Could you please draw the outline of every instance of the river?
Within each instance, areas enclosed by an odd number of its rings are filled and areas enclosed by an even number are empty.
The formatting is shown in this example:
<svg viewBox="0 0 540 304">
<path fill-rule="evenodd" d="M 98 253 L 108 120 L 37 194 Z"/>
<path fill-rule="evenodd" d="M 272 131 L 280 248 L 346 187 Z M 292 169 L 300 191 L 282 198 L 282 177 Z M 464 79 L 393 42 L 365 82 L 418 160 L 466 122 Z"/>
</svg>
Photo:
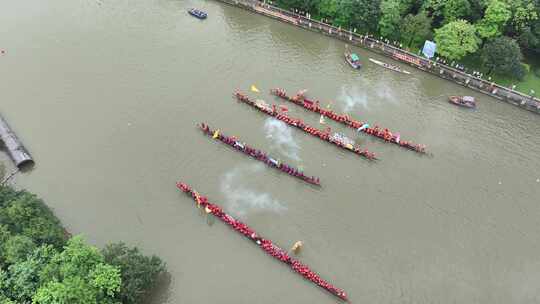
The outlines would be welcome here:
<svg viewBox="0 0 540 304">
<path fill-rule="evenodd" d="M 35 192 L 45 200 L 72 233 L 81 233 L 95 246 L 121 240 L 165 259 L 172 277 L 166 303 L 334 303 L 338 300 L 298 276 L 219 222 L 211 223 L 174 184 L 182 179 L 268 238 L 287 249 L 298 239 L 306 244 L 299 258 L 331 282 L 347 291 L 353 303 L 535 303 L 540 301 L 540 121 L 539 116 L 405 66 L 413 75 L 398 74 L 369 63 L 367 58 L 387 59 L 357 48 L 365 66 L 361 71 L 352 70 L 343 59 L 344 43 L 213 1 L 115 0 L 6 1 L 0 11 L 0 48 L 6 50 L 0 57 L 0 110 L 37 161 L 34 169 L 15 178 L 17 185 Z M 331 100 L 333 109 L 400 132 L 402 138 L 427 145 L 434 157 L 424 157 L 327 122 L 335 130 L 340 131 L 377 154 L 381 160 L 373 163 L 282 125 L 232 99 L 233 89 L 247 90 L 254 83 L 262 93 L 250 93 L 251 97 L 282 103 L 268 94 L 269 88 L 282 87 L 291 94 L 305 88 L 325 105 Z M 320 177 L 323 188 L 314 188 L 268 168 L 200 134 L 195 124 L 203 121 Z M 479 105 L 474 112 L 447 103 L 447 95 L 474 95 Z M 317 125 L 318 116 L 290 104 L 290 114 Z M 185 9 L 194 6 L 207 10 L 209 18 L 203 22 L 188 15 Z"/>
</svg>

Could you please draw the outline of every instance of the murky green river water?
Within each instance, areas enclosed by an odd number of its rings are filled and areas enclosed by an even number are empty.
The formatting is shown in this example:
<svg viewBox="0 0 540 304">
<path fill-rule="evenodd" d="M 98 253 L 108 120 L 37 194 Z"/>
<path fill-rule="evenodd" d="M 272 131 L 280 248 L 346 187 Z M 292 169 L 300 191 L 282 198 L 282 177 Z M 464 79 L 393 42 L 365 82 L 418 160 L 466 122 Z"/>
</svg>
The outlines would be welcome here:
<svg viewBox="0 0 540 304">
<path fill-rule="evenodd" d="M 540 120 L 538 116 L 412 69 L 411 77 L 380 69 L 366 60 L 381 57 L 358 49 L 366 67 L 357 73 L 341 59 L 345 44 L 213 1 L 99 0 L 5 1 L 0 12 L 0 47 L 6 51 L 0 58 L 0 109 L 37 161 L 35 169 L 16 178 L 16 183 L 42 196 L 72 233 L 82 233 L 95 245 L 122 240 L 163 257 L 173 277 L 167 303 L 333 303 L 337 300 L 307 282 L 220 223 L 209 225 L 190 200 L 175 189 L 175 182 L 181 178 L 285 249 L 300 239 L 306 244 L 300 259 L 336 285 L 348 292 L 353 303 L 539 303 L 540 295 Z M 426 144 L 435 157 L 427 158 L 355 133 L 329 121 L 329 125 L 377 153 L 381 160 L 374 164 L 274 121 L 234 101 L 231 94 L 236 87 L 246 91 L 254 83 L 263 92 L 252 97 L 279 103 L 266 92 L 277 85 L 291 93 L 307 87 L 310 96 L 332 102 L 332 108 L 400 132 L 403 138 Z M 321 178 L 322 188 L 318 190 L 265 167 L 201 135 L 194 125 L 202 120 Z M 480 106 L 472 112 L 448 104 L 444 96 L 474 94 Z M 290 114 L 317 125 L 318 116 L 289 104 Z M 202 22 L 189 16 L 185 10 L 193 5 L 208 11 L 210 18 Z"/>
</svg>

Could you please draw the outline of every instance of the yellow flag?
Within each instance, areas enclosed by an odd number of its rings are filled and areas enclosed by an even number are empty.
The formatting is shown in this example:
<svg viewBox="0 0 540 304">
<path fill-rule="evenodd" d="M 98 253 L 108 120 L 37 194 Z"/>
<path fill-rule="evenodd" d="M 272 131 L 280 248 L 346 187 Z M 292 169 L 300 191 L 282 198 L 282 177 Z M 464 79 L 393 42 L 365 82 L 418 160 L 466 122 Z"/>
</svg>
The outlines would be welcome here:
<svg viewBox="0 0 540 304">
<path fill-rule="evenodd" d="M 251 91 L 258 93 L 260 93 L 260 92 L 256 86 L 254 85 L 251 86 Z"/>
<path fill-rule="evenodd" d="M 219 129 L 215 131 L 213 135 L 214 140 L 215 139 L 218 138 L 220 131 Z"/>
<path fill-rule="evenodd" d="M 298 254 L 301 249 L 303 245 L 303 242 L 301 241 L 297 241 L 293 246 L 291 249 L 291 250 L 294 254 Z"/>
</svg>

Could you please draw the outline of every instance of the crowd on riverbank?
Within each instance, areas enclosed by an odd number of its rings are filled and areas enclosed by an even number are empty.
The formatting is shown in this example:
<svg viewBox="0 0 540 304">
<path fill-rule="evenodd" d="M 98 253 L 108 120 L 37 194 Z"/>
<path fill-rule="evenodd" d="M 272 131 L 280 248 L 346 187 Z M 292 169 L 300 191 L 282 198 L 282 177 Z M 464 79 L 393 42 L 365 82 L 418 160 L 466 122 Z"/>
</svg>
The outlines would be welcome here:
<svg viewBox="0 0 540 304">
<path fill-rule="evenodd" d="M 494 81 L 512 76 L 519 90 L 527 94 L 535 93 L 534 87 L 522 87 L 518 81 L 527 75 L 535 76 L 537 92 L 540 88 L 540 63 L 532 58 L 537 58 L 540 53 L 540 2 L 523 0 L 516 1 L 493 0 L 481 2 L 469 0 L 427 1 L 383 0 L 362 0 L 348 1 L 326 0 L 303 1 L 295 0 L 276 0 L 265 2 L 315 21 L 319 21 L 342 29 L 361 34 L 370 33 L 371 37 L 395 46 L 409 50 L 417 50 L 423 46 L 425 40 L 434 40 L 437 45 L 437 54 L 441 63 L 447 64 L 455 68 L 466 70 L 472 75 L 483 76 L 489 81 L 492 76 Z M 524 64 L 523 59 L 529 64 Z"/>
<path fill-rule="evenodd" d="M 395 60 L 400 61 L 437 76 L 491 96 L 517 106 L 536 113 L 540 113 L 540 99 L 523 93 L 517 90 L 515 86 L 506 87 L 498 84 L 494 81 L 485 80 L 485 75 L 478 71 L 468 71 L 472 74 L 467 73 L 465 67 L 461 64 L 454 62 L 453 66 L 445 64 L 446 60 L 441 58 L 433 60 L 420 56 L 387 42 L 389 40 L 369 34 L 357 34 L 355 29 L 344 29 L 319 21 L 306 12 L 307 17 L 297 14 L 293 11 L 283 9 L 258 0 L 220 0 L 220 1 L 252 11 L 309 30 L 319 32 L 351 44 L 364 47 L 382 55 L 390 57 Z M 530 93 L 537 93 L 533 89 Z"/>
</svg>

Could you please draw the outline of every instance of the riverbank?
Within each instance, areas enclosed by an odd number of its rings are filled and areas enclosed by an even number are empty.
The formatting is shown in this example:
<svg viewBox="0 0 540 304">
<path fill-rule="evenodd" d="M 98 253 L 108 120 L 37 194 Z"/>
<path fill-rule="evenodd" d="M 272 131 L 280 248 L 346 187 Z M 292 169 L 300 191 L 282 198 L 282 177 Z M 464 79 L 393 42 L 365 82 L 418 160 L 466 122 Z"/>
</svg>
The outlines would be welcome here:
<svg viewBox="0 0 540 304">
<path fill-rule="evenodd" d="M 241 8 L 296 26 L 312 31 L 318 32 L 323 34 L 346 42 L 354 46 L 362 47 L 400 62 L 404 63 L 431 74 L 498 99 L 530 111 L 540 114 L 540 99 L 522 93 L 495 83 L 487 81 L 446 65 L 421 57 L 407 51 L 388 44 L 368 36 L 364 36 L 323 23 L 255 0 L 218 0 L 220 1 Z"/>
<path fill-rule="evenodd" d="M 65 303 L 88 303 L 93 302 L 134 304 L 141 303 L 157 284 L 159 279 L 165 274 L 165 265 L 157 256 L 143 256 L 137 248 L 130 248 L 122 243 L 107 244 L 102 250 L 87 244 L 81 236 L 72 237 L 42 200 L 26 190 L 17 190 L 12 187 L 0 185 L 0 303 L 31 303 L 42 304 Z"/>
<path fill-rule="evenodd" d="M 114 1 L 88 2 L 61 0 L 50 2 L 10 1 L 0 13 L 8 29 L 2 39 L 10 52 L 0 60 L 6 71 L 0 84 L 4 98 L 0 109 L 38 163 L 33 170 L 16 176 L 16 185 L 36 192 L 72 232 L 84 233 L 89 243 L 102 249 L 108 242 L 121 240 L 164 259 L 173 279 L 164 295 L 169 303 L 260 303 L 331 304 L 337 301 L 267 256 L 234 232 L 204 216 L 173 185 L 179 179 L 187 179 L 224 208 L 287 249 L 300 239 L 306 246 L 301 258 L 324 277 L 350 293 L 352 303 L 368 302 L 385 303 L 401 302 L 451 304 L 455 303 L 502 304 L 519 302 L 529 295 L 516 295 L 514 286 L 526 286 L 538 271 L 540 252 L 534 237 L 540 233 L 534 215 L 540 213 L 538 177 L 540 142 L 538 116 L 408 67 L 414 78 L 369 66 L 358 74 L 343 59 L 343 42 L 216 1 Z M 234 101 L 231 88 L 248 90 L 253 83 L 262 91 L 253 97 L 277 104 L 287 104 L 267 92 L 276 85 L 292 93 L 305 88 L 310 96 L 333 101 L 331 109 L 401 132 L 401 137 L 427 144 L 435 158 L 426 158 L 400 149 L 328 120 L 326 124 L 379 154 L 385 161 L 373 164 L 260 114 Z M 307 187 L 274 170 L 266 170 L 248 158 L 202 136 L 194 124 L 204 120 L 320 178 L 324 188 Z M 440 94 L 474 95 L 481 110 L 471 111 L 449 105 Z M 319 117 L 291 104 L 288 113 L 319 126 Z M 209 18 L 202 22 L 186 13 L 192 5 L 208 12 Z M 385 58 L 353 46 L 362 58 Z M 10 173 L 14 166 L 6 153 L 1 153 Z M 519 272 L 520 276 L 508 277 L 509 271 Z"/>
</svg>

